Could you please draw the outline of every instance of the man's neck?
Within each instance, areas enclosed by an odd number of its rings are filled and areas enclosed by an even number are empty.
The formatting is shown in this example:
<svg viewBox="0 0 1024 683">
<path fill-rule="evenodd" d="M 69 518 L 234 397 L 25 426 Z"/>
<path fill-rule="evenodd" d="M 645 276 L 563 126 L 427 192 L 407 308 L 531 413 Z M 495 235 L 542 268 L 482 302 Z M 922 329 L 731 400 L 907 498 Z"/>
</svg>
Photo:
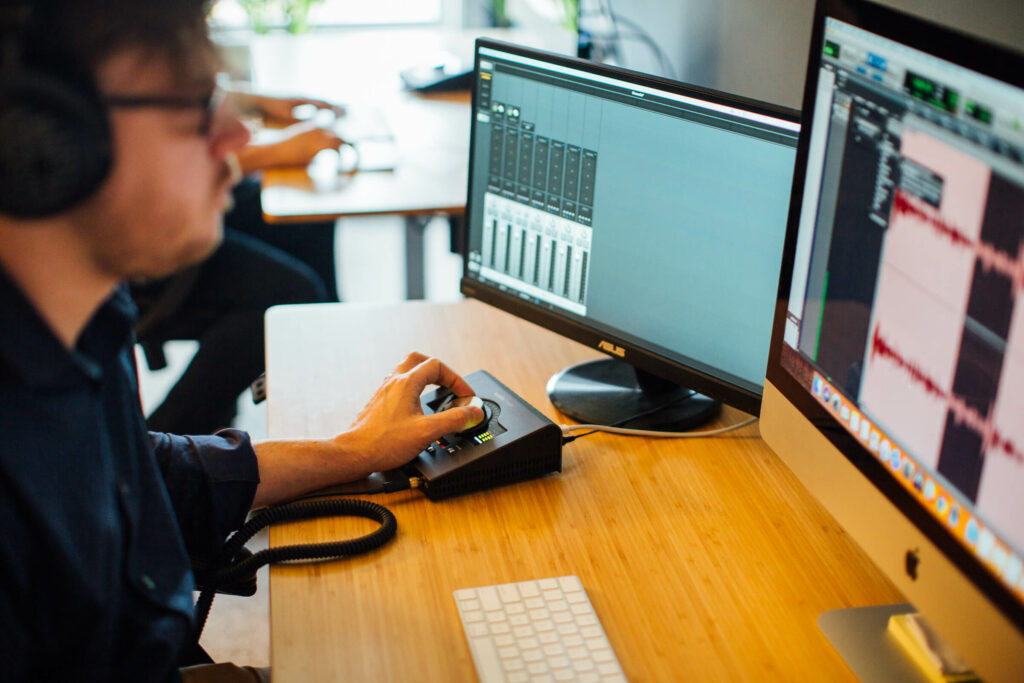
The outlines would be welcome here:
<svg viewBox="0 0 1024 683">
<path fill-rule="evenodd" d="M 100 306 L 110 295 L 117 283 L 117 279 L 102 273 L 91 261 L 87 252 L 69 225 L 60 222 L 34 221 L 35 225 L 20 225 L 3 218 L 0 222 L 0 264 L 66 348 L 73 348 L 85 327 Z"/>
</svg>

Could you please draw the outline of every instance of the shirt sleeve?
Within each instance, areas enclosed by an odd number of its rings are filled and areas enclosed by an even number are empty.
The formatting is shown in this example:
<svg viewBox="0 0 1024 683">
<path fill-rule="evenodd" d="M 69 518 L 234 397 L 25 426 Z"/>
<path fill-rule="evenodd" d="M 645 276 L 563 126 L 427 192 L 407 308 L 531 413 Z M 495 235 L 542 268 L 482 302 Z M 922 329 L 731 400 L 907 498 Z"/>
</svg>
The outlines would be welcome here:
<svg viewBox="0 0 1024 683">
<path fill-rule="evenodd" d="M 256 456 L 248 433 L 233 429 L 224 429 L 213 435 L 183 436 L 150 432 L 149 437 L 189 554 L 195 561 L 210 558 L 218 553 L 228 535 L 242 525 L 252 504 L 259 481 L 259 474 Z"/>
</svg>

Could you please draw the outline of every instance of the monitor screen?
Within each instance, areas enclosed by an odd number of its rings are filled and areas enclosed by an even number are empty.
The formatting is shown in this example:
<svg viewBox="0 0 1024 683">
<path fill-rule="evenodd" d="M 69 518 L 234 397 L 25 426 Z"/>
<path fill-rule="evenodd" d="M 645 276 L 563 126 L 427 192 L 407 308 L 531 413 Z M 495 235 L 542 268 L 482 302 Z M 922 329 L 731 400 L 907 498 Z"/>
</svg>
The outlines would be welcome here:
<svg viewBox="0 0 1024 683">
<path fill-rule="evenodd" d="M 1021 56 L 857 0 L 825 0 L 819 4 L 804 102 L 805 126 L 798 158 L 768 381 L 811 427 L 819 432 L 896 506 L 891 512 L 907 518 L 1002 615 L 1016 632 L 1019 665 L 1020 631 L 1024 626 L 1024 317 L 1024 61 Z M 922 611 L 946 624 L 957 615 L 973 629 L 971 597 L 935 583 L 936 595 L 923 595 L 919 574 L 936 577 L 912 535 L 900 547 L 905 556 L 879 559 Z M 782 427 L 783 410 L 769 391 L 761 430 L 782 457 L 815 458 L 822 468 L 832 456 L 826 448 L 813 454 L 792 426 Z M 875 542 L 866 536 L 896 534 L 901 527 L 874 520 L 883 526 L 853 534 L 868 547 Z M 852 495 L 839 505 L 847 516 L 868 515 L 867 500 Z M 818 494 L 836 497 L 846 482 L 837 476 Z"/>
<path fill-rule="evenodd" d="M 651 373 L 756 413 L 762 391 L 799 124 L 796 112 L 622 70 L 489 41 L 477 45 L 468 203 L 468 228 L 463 291 L 549 327 Z"/>
</svg>

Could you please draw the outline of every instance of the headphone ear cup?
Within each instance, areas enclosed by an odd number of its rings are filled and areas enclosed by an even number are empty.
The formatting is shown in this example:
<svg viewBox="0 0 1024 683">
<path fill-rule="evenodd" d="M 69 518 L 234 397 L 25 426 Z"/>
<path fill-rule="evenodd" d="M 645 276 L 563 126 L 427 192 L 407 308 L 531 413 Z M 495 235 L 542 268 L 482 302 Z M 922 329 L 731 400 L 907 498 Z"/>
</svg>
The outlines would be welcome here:
<svg viewBox="0 0 1024 683">
<path fill-rule="evenodd" d="M 107 111 L 91 83 L 70 77 L 55 78 L 42 72 L 22 68 L 17 70 L 7 69 L 0 73 L 0 212 L 18 218 L 43 218 L 74 207 L 95 192 L 107 176 L 112 162 L 112 145 Z"/>
</svg>

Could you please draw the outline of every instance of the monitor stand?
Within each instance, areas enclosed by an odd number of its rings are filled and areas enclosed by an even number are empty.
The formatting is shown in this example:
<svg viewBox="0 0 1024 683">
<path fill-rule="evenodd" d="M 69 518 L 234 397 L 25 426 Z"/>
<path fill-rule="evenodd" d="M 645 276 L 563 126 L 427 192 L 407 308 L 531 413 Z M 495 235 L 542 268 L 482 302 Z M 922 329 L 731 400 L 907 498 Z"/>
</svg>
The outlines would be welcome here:
<svg viewBox="0 0 1024 683">
<path fill-rule="evenodd" d="M 866 607 L 835 609 L 819 615 L 818 626 L 860 680 L 866 683 L 889 681 L 904 681 L 908 683 L 926 683 L 930 680 L 903 651 L 900 645 L 887 634 L 888 619 L 891 615 L 915 612 L 911 604 L 895 604 Z"/>
<path fill-rule="evenodd" d="M 687 431 L 713 420 L 720 412 L 721 406 L 718 401 L 651 374 L 624 362 L 612 359 L 600 359 L 571 366 L 552 376 L 547 385 L 548 396 L 555 408 L 567 416 L 584 424 L 616 425 L 636 414 L 651 413 L 622 425 L 631 428 L 662 431 Z M 668 406 L 658 411 L 659 406 Z"/>
</svg>

